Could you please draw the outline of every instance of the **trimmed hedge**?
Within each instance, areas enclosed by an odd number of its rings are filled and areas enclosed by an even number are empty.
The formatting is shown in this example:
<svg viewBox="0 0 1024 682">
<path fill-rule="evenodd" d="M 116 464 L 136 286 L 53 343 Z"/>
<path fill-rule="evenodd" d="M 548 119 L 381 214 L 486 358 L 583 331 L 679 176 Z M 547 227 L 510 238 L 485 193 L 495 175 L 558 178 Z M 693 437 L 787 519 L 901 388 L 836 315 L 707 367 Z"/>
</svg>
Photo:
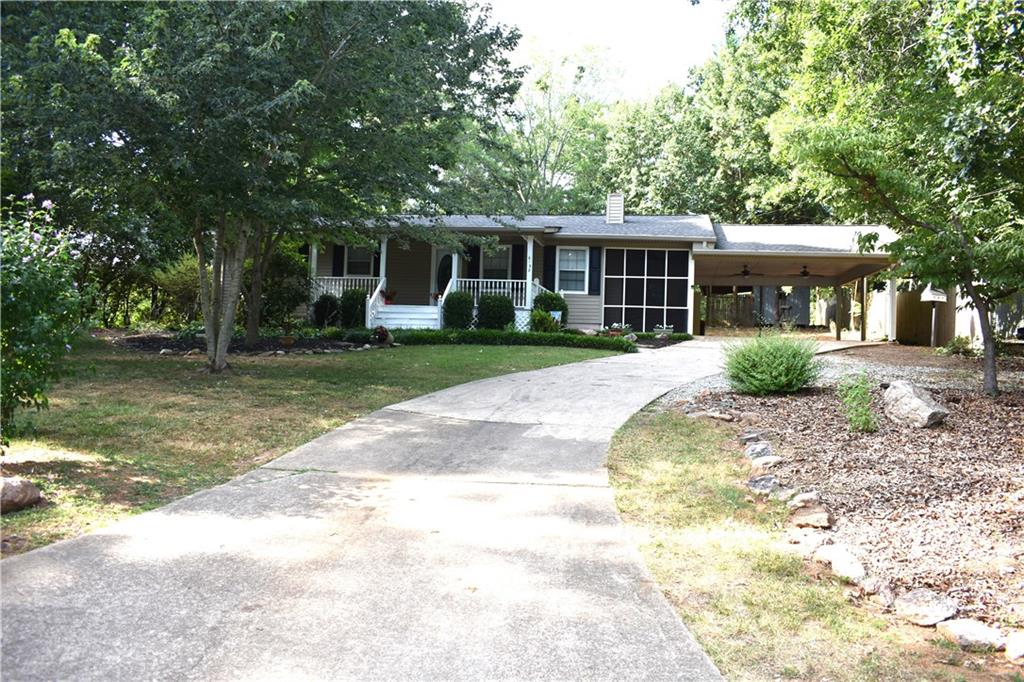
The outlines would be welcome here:
<svg viewBox="0 0 1024 682">
<path fill-rule="evenodd" d="M 688 333 L 672 333 L 668 335 L 667 340 L 671 342 L 679 342 L 692 340 L 694 337 Z M 652 332 L 634 332 L 637 338 L 643 340 L 656 340 L 658 335 Z"/>
<path fill-rule="evenodd" d="M 467 329 L 472 326 L 473 318 L 473 298 L 471 293 L 467 292 L 456 291 L 449 294 L 444 302 L 444 327 L 452 329 Z"/>
<path fill-rule="evenodd" d="M 603 337 L 558 333 L 515 332 L 500 330 L 457 330 L 453 329 L 435 330 L 395 329 L 391 331 L 395 342 L 405 345 L 460 345 L 467 344 L 490 345 L 511 345 L 546 346 L 588 348 L 630 353 L 638 351 L 636 345 L 621 337 Z M 329 329 L 321 337 L 361 344 L 373 342 L 371 329 Z"/>
<path fill-rule="evenodd" d="M 484 329 L 504 329 L 515 322 L 515 305 L 509 296 L 498 294 L 485 294 L 480 296 L 478 307 L 478 327 Z"/>
</svg>

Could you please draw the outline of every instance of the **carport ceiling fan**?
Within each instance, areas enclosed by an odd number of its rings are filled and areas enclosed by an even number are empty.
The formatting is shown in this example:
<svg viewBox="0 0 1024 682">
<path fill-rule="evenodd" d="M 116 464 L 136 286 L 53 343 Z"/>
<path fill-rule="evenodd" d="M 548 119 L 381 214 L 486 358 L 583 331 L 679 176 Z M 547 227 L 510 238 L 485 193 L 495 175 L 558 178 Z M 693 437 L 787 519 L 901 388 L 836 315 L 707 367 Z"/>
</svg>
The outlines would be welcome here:
<svg viewBox="0 0 1024 682">
<path fill-rule="evenodd" d="M 803 265 L 799 273 L 788 275 L 786 276 L 791 277 L 798 277 L 806 279 L 812 279 L 821 278 L 821 275 L 815 275 L 811 273 L 807 265 Z"/>
<path fill-rule="evenodd" d="M 738 272 L 727 275 L 727 276 L 732 277 L 738 277 L 747 278 L 751 276 L 764 276 L 763 273 L 758 273 L 752 272 L 747 264 L 744 264 L 743 268 Z"/>
</svg>

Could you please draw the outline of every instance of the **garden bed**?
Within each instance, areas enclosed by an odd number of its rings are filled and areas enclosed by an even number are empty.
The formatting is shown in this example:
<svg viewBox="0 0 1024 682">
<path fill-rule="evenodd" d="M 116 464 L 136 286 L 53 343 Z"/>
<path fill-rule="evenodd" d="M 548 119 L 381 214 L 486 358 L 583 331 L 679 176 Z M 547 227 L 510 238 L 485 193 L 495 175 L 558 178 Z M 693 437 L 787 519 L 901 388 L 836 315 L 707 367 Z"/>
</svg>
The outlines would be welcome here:
<svg viewBox="0 0 1024 682">
<path fill-rule="evenodd" d="M 771 470 L 785 484 L 803 491 L 816 490 L 837 520 L 830 534 L 835 541 L 858 547 L 869 573 L 888 580 L 898 592 L 928 586 L 957 600 L 961 615 L 1004 625 L 1024 625 L 1024 484 L 1024 393 L 1005 394 L 993 400 L 972 391 L 952 389 L 934 391 L 937 399 L 951 409 L 946 423 L 936 428 L 916 429 L 898 426 L 882 416 L 877 433 L 850 433 L 834 390 L 819 388 L 786 397 L 756 397 L 711 391 L 697 398 L 696 405 L 715 410 L 732 409 L 758 421 L 757 428 L 785 460 Z M 874 409 L 881 415 L 880 388 L 873 392 Z"/>
</svg>

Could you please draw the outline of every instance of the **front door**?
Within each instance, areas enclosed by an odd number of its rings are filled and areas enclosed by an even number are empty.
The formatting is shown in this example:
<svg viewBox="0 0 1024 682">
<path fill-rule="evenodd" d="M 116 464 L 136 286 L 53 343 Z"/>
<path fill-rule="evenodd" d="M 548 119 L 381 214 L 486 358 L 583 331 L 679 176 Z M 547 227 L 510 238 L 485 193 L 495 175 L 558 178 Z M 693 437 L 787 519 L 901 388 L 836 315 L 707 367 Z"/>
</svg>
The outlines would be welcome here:
<svg viewBox="0 0 1024 682">
<path fill-rule="evenodd" d="M 434 265 L 432 277 L 432 302 L 436 304 L 438 297 L 443 293 L 451 279 L 453 254 L 451 249 L 438 247 L 434 251 Z"/>
</svg>

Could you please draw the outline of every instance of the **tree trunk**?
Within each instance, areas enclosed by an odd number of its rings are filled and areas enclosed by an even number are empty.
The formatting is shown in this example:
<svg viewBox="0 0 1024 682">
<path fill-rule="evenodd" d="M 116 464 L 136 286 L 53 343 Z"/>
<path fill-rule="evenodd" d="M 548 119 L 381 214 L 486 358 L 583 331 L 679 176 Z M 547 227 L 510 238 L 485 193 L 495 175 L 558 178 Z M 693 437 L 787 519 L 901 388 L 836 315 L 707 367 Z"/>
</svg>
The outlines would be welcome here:
<svg viewBox="0 0 1024 682">
<path fill-rule="evenodd" d="M 206 344 L 210 372 L 219 372 L 227 367 L 227 352 L 232 338 L 235 317 L 241 289 L 241 276 L 247 249 L 249 225 L 246 220 L 223 216 L 214 234 L 212 273 L 207 273 L 206 236 L 197 217 L 194 238 L 199 264 L 200 296 L 206 334 Z"/>
<path fill-rule="evenodd" d="M 985 393 L 993 397 L 999 394 L 997 375 L 995 335 L 989 316 L 989 306 L 987 301 L 978 294 L 973 282 L 965 282 L 965 288 L 973 303 L 978 314 L 983 346 L 983 384 Z"/>
<path fill-rule="evenodd" d="M 247 294 L 245 347 L 251 350 L 259 343 L 259 328 L 262 321 L 262 296 L 264 288 L 264 281 L 267 275 L 272 257 L 284 234 L 283 230 L 277 229 L 268 231 L 263 223 L 257 223 L 254 228 L 254 233 L 251 240 L 252 250 L 251 256 L 252 264 L 249 288 Z"/>
</svg>

